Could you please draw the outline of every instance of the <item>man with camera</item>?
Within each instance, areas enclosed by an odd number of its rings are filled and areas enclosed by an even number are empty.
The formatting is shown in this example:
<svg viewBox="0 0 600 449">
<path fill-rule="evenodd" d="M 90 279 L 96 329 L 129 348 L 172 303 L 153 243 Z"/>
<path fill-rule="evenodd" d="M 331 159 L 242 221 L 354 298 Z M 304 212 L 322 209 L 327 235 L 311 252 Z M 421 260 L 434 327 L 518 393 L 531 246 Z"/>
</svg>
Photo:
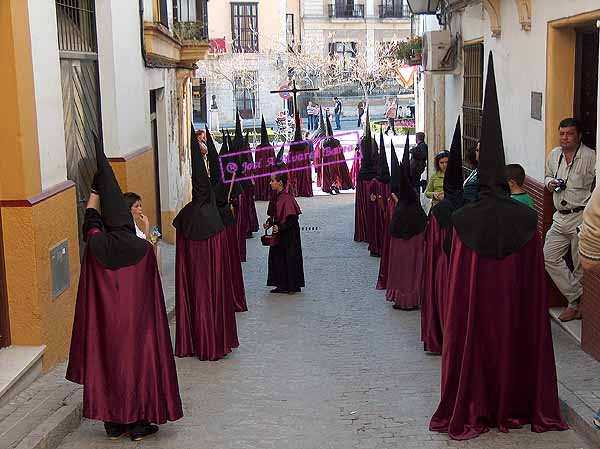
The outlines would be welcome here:
<svg viewBox="0 0 600 449">
<path fill-rule="evenodd" d="M 596 155 L 594 151 L 581 142 L 582 135 L 580 122 L 573 118 L 566 118 L 559 123 L 560 146 L 551 151 L 546 161 L 545 176 L 545 186 L 553 195 L 553 202 L 556 209 L 551 227 L 547 233 L 544 248 L 545 269 L 570 305 L 559 317 L 562 322 L 581 318 L 579 307 L 583 290 L 581 281 L 583 273 L 577 256 L 579 240 L 578 229 L 582 222 L 583 211 L 591 195 L 595 178 Z M 570 252 L 574 267 L 572 272 L 564 261 L 564 256 Z"/>
</svg>

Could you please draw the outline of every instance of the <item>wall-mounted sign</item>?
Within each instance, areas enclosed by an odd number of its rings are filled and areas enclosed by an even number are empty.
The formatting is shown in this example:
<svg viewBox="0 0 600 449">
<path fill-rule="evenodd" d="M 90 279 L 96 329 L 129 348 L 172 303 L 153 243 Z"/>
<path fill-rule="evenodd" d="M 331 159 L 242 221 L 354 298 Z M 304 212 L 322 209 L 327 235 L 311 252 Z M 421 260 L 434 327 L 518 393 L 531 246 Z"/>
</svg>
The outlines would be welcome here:
<svg viewBox="0 0 600 449">
<path fill-rule="evenodd" d="M 211 39 L 209 40 L 210 48 L 209 54 L 226 54 L 227 52 L 226 38 L 221 38 L 219 39 Z"/>
</svg>

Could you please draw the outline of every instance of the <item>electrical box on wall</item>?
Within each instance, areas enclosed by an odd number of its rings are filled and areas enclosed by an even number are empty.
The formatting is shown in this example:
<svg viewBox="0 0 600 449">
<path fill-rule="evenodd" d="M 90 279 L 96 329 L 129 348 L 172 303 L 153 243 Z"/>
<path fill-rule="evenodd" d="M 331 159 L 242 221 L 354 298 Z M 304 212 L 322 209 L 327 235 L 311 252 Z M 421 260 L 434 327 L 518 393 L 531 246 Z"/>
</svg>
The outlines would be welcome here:
<svg viewBox="0 0 600 449">
<path fill-rule="evenodd" d="M 424 70 L 428 72 L 451 72 L 455 69 L 456 63 L 456 42 L 453 42 L 450 30 L 441 30 L 439 31 L 431 31 L 423 33 L 423 64 Z"/>
<path fill-rule="evenodd" d="M 50 251 L 51 281 L 52 279 L 52 299 L 55 299 L 68 288 L 70 284 L 69 265 L 69 260 L 68 241 L 66 240 L 53 247 Z"/>
</svg>

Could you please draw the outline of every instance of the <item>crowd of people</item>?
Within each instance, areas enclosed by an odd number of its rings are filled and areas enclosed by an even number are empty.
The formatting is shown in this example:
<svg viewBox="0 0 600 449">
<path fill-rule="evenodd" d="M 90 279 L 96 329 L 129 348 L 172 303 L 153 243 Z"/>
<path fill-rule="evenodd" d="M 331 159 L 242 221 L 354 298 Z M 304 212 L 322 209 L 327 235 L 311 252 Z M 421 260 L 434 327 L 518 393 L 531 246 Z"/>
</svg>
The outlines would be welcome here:
<svg viewBox="0 0 600 449">
<path fill-rule="evenodd" d="M 493 426 L 503 431 L 529 424 L 534 432 L 568 429 L 560 412 L 544 275 L 544 267 L 570 302 L 563 321 L 580 317 L 581 269 L 600 270 L 600 193 L 590 194 L 595 173 L 594 152 L 581 143 L 581 129 L 574 118 L 560 122 L 561 146 L 548 155 L 545 186 L 552 191 L 557 212 L 543 248 L 533 201 L 524 188 L 525 172 L 519 164 L 505 164 L 505 160 L 493 60 L 490 53 L 480 140 L 473 161 L 477 168 L 463 180 L 461 124 L 458 120 L 450 150 L 437 153 L 425 195 L 434 202 L 428 215 L 420 203 L 421 179 L 428 150 L 423 133 L 418 134 L 416 147 L 411 149 L 407 135 L 401 162 L 391 141 L 389 165 L 382 131 L 377 145 L 365 110 L 365 131 L 357 151 L 363 156 L 350 173 L 328 118 L 319 110 L 314 158 L 326 162 L 318 174 L 323 190 L 356 187 L 354 241 L 368 243 L 369 255 L 381 258 L 376 285 L 398 311 L 421 310 L 421 338 L 425 351 L 442 355 L 441 400 L 430 421 L 430 431 L 446 432 L 453 440 L 473 439 Z M 312 196 L 311 149 L 302 134 L 296 109 L 296 134 L 286 164 L 283 148 L 275 155 L 262 120 L 260 145 L 252 150 L 237 117 L 235 134 L 224 133 L 219 153 L 208 129 L 196 133 L 191 125 L 192 199 L 172 221 L 176 231 L 176 292 L 175 348 L 172 347 L 160 276 L 139 194 L 122 192 L 100 143 L 96 145 L 97 171 L 93 180 L 83 228 L 86 241 L 80 277 L 67 378 L 84 386 L 83 417 L 103 421 L 108 438 L 115 439 L 127 435 L 136 442 L 157 432 L 159 424 L 180 419 L 183 415 L 174 356 L 218 361 L 239 346 L 235 313 L 248 311 L 242 267 L 246 259 L 245 240 L 260 229 L 254 199 L 269 200 L 262 244 L 269 247 L 267 284 L 272 294 L 295 294 L 305 286 L 299 217 L 302 213 L 295 196 Z M 220 170 L 219 159 L 235 161 L 237 170 Z M 576 256 L 572 272 L 562 258 L 570 249 Z M 251 176 L 241 170 L 245 161 L 252 168 Z"/>
</svg>

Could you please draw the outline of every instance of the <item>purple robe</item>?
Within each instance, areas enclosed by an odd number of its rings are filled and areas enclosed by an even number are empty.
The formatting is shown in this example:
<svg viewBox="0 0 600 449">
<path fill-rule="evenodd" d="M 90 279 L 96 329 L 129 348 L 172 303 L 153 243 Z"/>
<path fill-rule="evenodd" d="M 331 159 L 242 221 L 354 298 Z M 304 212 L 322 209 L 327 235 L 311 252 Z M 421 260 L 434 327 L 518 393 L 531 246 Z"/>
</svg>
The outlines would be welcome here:
<svg viewBox="0 0 600 449">
<path fill-rule="evenodd" d="M 383 242 L 378 278 L 377 280 L 376 289 L 381 290 L 385 290 L 387 286 L 387 279 L 389 260 L 389 249 L 391 237 L 389 230 L 391 219 L 396 205 L 390 195 L 387 200 L 387 206 L 385 215 Z"/>
<path fill-rule="evenodd" d="M 445 310 L 447 301 L 448 271 L 448 257 L 444 251 L 443 245 L 446 234 L 446 230 L 440 226 L 436 216 L 431 213 L 426 234 L 423 300 L 421 310 L 421 338 L 424 344 L 425 351 L 436 353 L 442 353 L 443 331 L 445 320 Z"/>
<path fill-rule="evenodd" d="M 182 357 L 195 355 L 201 360 L 219 360 L 239 345 L 234 308 L 234 288 L 230 274 L 229 252 L 226 232 L 223 231 L 205 240 L 188 240 L 181 233 L 177 233 L 176 242 L 176 334 L 175 355 Z"/>
<path fill-rule="evenodd" d="M 183 416 L 173 352 L 161 282 L 153 249 L 149 242 L 147 253 L 137 264 L 113 270 L 104 268 L 93 254 L 88 244 L 85 248 L 80 274 L 69 360 L 66 376 L 68 380 L 83 385 L 83 416 L 89 419 L 126 424 L 143 420 L 159 424 L 179 419 Z M 88 237 L 100 232 L 96 227 L 88 231 Z"/>
<path fill-rule="evenodd" d="M 366 206 L 368 199 L 368 184 L 370 181 L 359 180 L 357 182 L 355 197 L 355 220 L 354 241 L 361 242 L 367 242 L 367 229 Z"/>
<path fill-rule="evenodd" d="M 386 300 L 395 302 L 395 306 L 405 309 L 411 309 L 419 306 L 421 302 L 423 283 L 424 241 L 424 232 L 413 236 L 409 239 L 399 239 L 392 236 L 390 237 Z"/>
<path fill-rule="evenodd" d="M 272 198 L 272 190 L 270 186 L 270 178 L 269 174 L 273 171 L 275 160 L 275 152 L 273 147 L 264 147 L 266 148 L 257 147 L 254 154 L 255 156 L 255 164 L 254 175 L 255 189 L 254 196 L 256 200 L 263 201 L 270 201 Z M 273 161 L 273 165 L 269 164 Z"/>
<path fill-rule="evenodd" d="M 294 145 L 292 142 L 288 156 L 288 161 L 287 165 L 290 170 L 289 173 L 289 182 L 290 192 L 296 197 L 313 197 L 312 180 L 312 174 L 310 156 L 310 147 L 304 143 L 301 151 L 297 151 L 296 148 L 302 145 Z"/>
<path fill-rule="evenodd" d="M 323 191 L 329 193 L 331 192 L 334 185 L 340 190 L 347 190 L 353 188 L 353 184 L 351 179 L 346 160 L 344 155 L 342 146 L 338 145 L 337 147 L 320 147 L 321 161 L 321 174 L 322 178 L 321 185 Z"/>
<path fill-rule="evenodd" d="M 529 423 L 533 432 L 564 430 L 568 428 L 561 416 L 558 397 L 556 372 L 545 284 L 543 255 L 540 237 L 537 233 L 523 248 L 501 260 L 482 257 L 464 245 L 456 233 L 453 237 L 449 268 L 448 300 L 442 357 L 441 401 L 430 422 L 430 430 L 448 433 L 452 439 L 463 440 L 474 438 L 492 427 L 498 427 L 502 433 Z"/>
<path fill-rule="evenodd" d="M 233 299 L 235 312 L 244 312 L 248 310 L 246 300 L 242 266 L 239 251 L 237 228 L 236 225 L 230 225 L 225 228 L 229 252 L 228 260 L 230 264 L 231 280 L 233 287 L 233 291 L 234 295 Z"/>
</svg>

